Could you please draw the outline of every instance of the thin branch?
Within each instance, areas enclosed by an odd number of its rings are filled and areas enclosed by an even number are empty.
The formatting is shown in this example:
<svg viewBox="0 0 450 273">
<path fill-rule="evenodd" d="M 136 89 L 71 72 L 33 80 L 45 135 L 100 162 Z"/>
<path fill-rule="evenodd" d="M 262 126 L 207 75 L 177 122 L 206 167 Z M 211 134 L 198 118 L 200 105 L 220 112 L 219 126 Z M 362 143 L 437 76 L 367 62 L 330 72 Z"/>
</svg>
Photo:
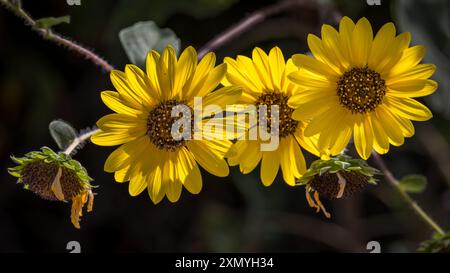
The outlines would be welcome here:
<svg viewBox="0 0 450 273">
<path fill-rule="evenodd" d="M 430 228 L 440 234 L 444 234 L 444 230 L 420 207 L 408 194 L 408 193 L 401 188 L 399 181 L 395 177 L 388 168 L 383 159 L 377 153 L 373 151 L 372 153 L 373 159 L 385 176 L 387 181 L 393 186 L 404 200 L 414 211 L 425 223 L 429 225 Z"/>
<path fill-rule="evenodd" d="M 207 43 L 199 50 L 198 55 L 199 60 L 209 52 L 214 51 L 251 29 L 268 18 L 276 15 L 283 12 L 295 7 L 305 6 L 314 4 L 313 2 L 305 0 L 284 0 L 256 11 L 251 14 L 235 25 L 232 26 L 223 32 L 218 35 L 213 39 Z"/>
<path fill-rule="evenodd" d="M 105 60 L 90 50 L 75 42 L 59 34 L 52 31 L 53 30 L 38 27 L 35 20 L 26 12 L 22 8 L 20 4 L 16 5 L 11 2 L 7 0 L 0 0 L 0 4 L 2 4 L 10 11 L 18 17 L 24 20 L 25 24 L 31 26 L 31 28 L 39 34 L 45 39 L 53 42 L 70 50 L 78 53 L 82 56 L 96 65 L 101 67 L 104 71 L 108 72 L 114 69 L 112 65 L 111 65 Z"/>
<path fill-rule="evenodd" d="M 71 155 L 76 148 L 84 142 L 88 140 L 92 135 L 100 131 L 101 130 L 97 128 L 86 132 L 80 135 L 76 138 L 73 141 L 63 152 L 64 153 L 68 155 Z"/>
</svg>

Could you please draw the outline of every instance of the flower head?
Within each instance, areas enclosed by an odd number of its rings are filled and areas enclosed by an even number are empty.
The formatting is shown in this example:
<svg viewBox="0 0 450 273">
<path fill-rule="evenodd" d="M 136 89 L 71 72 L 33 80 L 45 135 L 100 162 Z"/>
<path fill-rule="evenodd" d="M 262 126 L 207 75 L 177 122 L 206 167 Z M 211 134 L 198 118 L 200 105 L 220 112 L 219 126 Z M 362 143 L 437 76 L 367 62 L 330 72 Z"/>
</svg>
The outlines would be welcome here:
<svg viewBox="0 0 450 273">
<path fill-rule="evenodd" d="M 397 36 L 393 23 L 386 23 L 373 38 L 372 27 L 366 18 L 360 19 L 356 24 L 345 16 L 340 22 L 339 31 L 328 25 L 323 25 L 321 39 L 314 35 L 308 35 L 308 45 L 314 57 L 298 54 L 291 57 L 300 70 L 289 75 L 290 79 L 301 87 L 301 91 L 289 100 L 289 105 L 297 109 L 292 113 L 295 120 L 312 120 L 305 130 L 305 136 L 319 135 L 318 145 L 320 152 L 328 152 L 334 155 L 339 154 L 346 146 L 353 134 L 354 143 L 357 151 L 362 158 L 367 159 L 373 149 L 380 154 L 388 153 L 390 144 L 397 146 L 403 145 L 405 137 L 411 137 L 414 133 L 414 127 L 410 120 L 425 121 L 432 117 L 430 110 L 414 98 L 430 95 L 437 89 L 437 82 L 428 79 L 434 72 L 436 68 L 433 64 L 419 64 L 425 53 L 425 47 L 420 45 L 409 47 L 411 33 L 403 33 Z"/>
<path fill-rule="evenodd" d="M 68 155 L 64 153 L 56 153 L 48 147 L 44 147 L 39 151 L 34 151 L 27 154 L 23 158 L 10 157 L 19 165 L 9 169 L 9 173 L 19 179 L 18 182 L 23 184 L 25 189 L 27 189 L 44 199 L 54 201 L 72 201 L 71 219 L 72 223 L 76 228 L 80 228 L 79 222 L 82 215 L 82 210 L 85 204 L 89 201 L 87 211 L 92 211 L 93 205 L 93 198 L 92 187 L 90 184 L 91 179 L 88 175 L 86 170 L 78 161 L 74 160 Z"/>
<path fill-rule="evenodd" d="M 376 180 L 373 175 L 379 174 L 379 171 L 367 165 L 366 161 L 359 159 L 354 159 L 346 155 L 342 155 L 325 160 L 320 159 L 313 162 L 310 167 L 298 182 L 298 185 L 305 185 L 306 198 L 310 206 L 317 209 L 317 212 L 323 211 L 327 218 L 331 217 L 320 200 L 320 195 L 331 200 L 349 197 L 363 189 L 367 184 L 376 184 Z"/>
<path fill-rule="evenodd" d="M 209 53 L 198 63 L 196 50 L 191 47 L 186 48 L 178 59 L 173 47 L 166 47 L 161 55 L 155 51 L 149 52 L 146 62 L 146 73 L 134 65 L 127 65 L 124 72 L 115 70 L 111 72 L 111 81 L 117 91 L 105 91 L 100 94 L 103 102 L 116 113 L 107 115 L 96 122 L 101 131 L 91 137 L 93 143 L 103 146 L 112 146 L 121 145 L 107 158 L 104 168 L 106 172 L 115 172 L 115 181 L 120 182 L 129 181 L 129 193 L 133 196 L 140 195 L 146 188 L 152 201 L 157 204 L 166 196 L 172 202 L 179 200 L 183 186 L 193 194 L 199 193 L 202 187 L 202 179 L 198 164 L 207 171 L 217 176 L 223 177 L 228 175 L 229 169 L 224 157 L 231 145 L 228 139 L 217 139 L 213 131 L 203 131 L 204 138 L 185 137 L 185 132 L 192 133 L 201 132 L 203 122 L 215 120 L 207 116 L 203 116 L 203 112 L 197 113 L 199 109 L 194 109 L 195 98 L 202 98 L 202 106 L 215 105 L 222 106 L 234 103 L 242 95 L 239 87 L 225 87 L 213 92 L 224 77 L 227 68 L 225 64 L 215 66 L 216 59 L 214 53 Z M 173 116 L 173 110 L 184 109 L 183 115 L 200 114 L 199 122 L 189 119 L 188 123 L 180 127 L 181 131 L 173 130 L 180 118 Z"/>
<path fill-rule="evenodd" d="M 306 171 L 306 163 L 302 152 L 302 148 L 318 155 L 315 138 L 305 137 L 303 132 L 307 122 L 293 120 L 291 116 L 294 109 L 288 106 L 288 100 L 299 92 L 299 88 L 287 79 L 287 75 L 298 70 L 290 59 L 286 61 L 279 47 L 273 47 L 268 55 L 258 47 L 254 49 L 251 59 L 244 56 L 239 56 L 235 59 L 226 57 L 224 61 L 228 66 L 228 72 L 223 82 L 224 86 L 242 86 L 243 94 L 239 103 L 246 105 L 254 105 L 259 108 L 258 115 L 262 115 L 261 106 L 267 107 L 266 121 L 271 132 L 275 132 L 279 137 L 279 146 L 273 151 L 263 151 L 260 144 L 264 142 L 260 137 L 255 140 L 248 138 L 238 140 L 232 147 L 233 154 L 228 157 L 228 161 L 231 166 L 239 165 L 241 172 L 246 174 L 252 171 L 261 161 L 261 180 L 266 187 L 272 184 L 281 165 L 284 181 L 291 186 L 295 185 L 295 181 Z M 271 128 L 271 106 L 278 106 L 277 112 L 279 119 L 278 128 Z M 258 120 L 264 120 L 260 116 Z M 262 123 L 258 127 L 262 129 Z"/>
</svg>

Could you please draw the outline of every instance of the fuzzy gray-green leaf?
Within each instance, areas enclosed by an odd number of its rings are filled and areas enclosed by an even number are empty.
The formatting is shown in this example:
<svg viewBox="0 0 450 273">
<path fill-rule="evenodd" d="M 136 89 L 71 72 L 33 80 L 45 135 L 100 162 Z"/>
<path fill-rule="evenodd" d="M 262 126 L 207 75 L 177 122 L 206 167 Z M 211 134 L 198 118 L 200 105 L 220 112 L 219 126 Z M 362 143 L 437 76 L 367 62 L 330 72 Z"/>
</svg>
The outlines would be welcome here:
<svg viewBox="0 0 450 273">
<path fill-rule="evenodd" d="M 60 149 L 66 149 L 73 141 L 77 136 L 77 133 L 75 129 L 70 125 L 66 122 L 62 120 L 53 120 L 49 125 L 49 130 L 52 137 L 55 141 Z"/>
</svg>

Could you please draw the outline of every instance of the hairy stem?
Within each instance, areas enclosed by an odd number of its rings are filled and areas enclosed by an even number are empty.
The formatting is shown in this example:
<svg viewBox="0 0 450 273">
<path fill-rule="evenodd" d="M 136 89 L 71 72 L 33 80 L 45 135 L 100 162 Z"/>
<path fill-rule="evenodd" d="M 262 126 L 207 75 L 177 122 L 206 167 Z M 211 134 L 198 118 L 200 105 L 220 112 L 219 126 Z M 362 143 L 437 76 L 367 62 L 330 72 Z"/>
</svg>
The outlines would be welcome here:
<svg viewBox="0 0 450 273">
<path fill-rule="evenodd" d="M 388 168 L 383 159 L 377 153 L 373 151 L 372 153 L 373 159 L 385 176 L 387 181 L 392 185 L 403 199 L 410 207 L 431 229 L 440 234 L 444 234 L 444 230 L 420 207 L 408 194 L 403 188 L 402 189 L 398 180 L 392 173 Z"/>
<path fill-rule="evenodd" d="M 298 7 L 313 6 L 317 6 L 317 2 L 306 0 L 285 0 L 263 8 L 252 13 L 248 16 L 239 22 L 218 35 L 213 39 L 207 43 L 199 50 L 198 55 L 199 60 L 209 52 L 213 51 L 223 46 L 244 33 L 250 30 L 257 25 L 264 21 L 268 18 L 276 15 L 293 8 Z M 328 9 L 322 6 L 318 9 Z"/>
<path fill-rule="evenodd" d="M 64 153 L 68 155 L 69 155 L 81 144 L 86 141 L 94 134 L 100 131 L 101 130 L 97 128 L 92 130 L 91 130 L 80 135 L 76 138 L 73 141 L 63 152 Z"/>
<path fill-rule="evenodd" d="M 103 69 L 106 73 L 114 69 L 112 65 L 111 65 L 105 60 L 90 50 L 75 42 L 54 32 L 50 29 L 41 28 L 36 25 L 36 21 L 26 12 L 22 9 L 21 4 L 15 4 L 8 0 L 0 0 L 0 4 L 3 4 L 4 6 L 18 17 L 24 20 L 25 24 L 31 26 L 32 29 L 38 33 L 45 39 L 53 42 L 72 51 L 79 53 L 79 54 Z"/>
</svg>

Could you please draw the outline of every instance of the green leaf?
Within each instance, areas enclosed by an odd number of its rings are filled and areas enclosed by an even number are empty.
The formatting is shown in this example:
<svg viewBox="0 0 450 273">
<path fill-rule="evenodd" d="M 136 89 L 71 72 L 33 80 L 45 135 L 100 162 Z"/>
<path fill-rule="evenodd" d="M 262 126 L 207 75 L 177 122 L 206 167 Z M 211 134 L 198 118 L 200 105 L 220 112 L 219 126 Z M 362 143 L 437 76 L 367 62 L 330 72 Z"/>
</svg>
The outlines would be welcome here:
<svg viewBox="0 0 450 273">
<path fill-rule="evenodd" d="M 409 175 L 407 176 L 406 176 L 400 180 L 400 187 L 407 192 L 414 193 L 420 193 L 424 191 L 426 187 L 427 181 L 426 177 L 425 177 L 421 175 Z"/>
<path fill-rule="evenodd" d="M 69 24 L 70 22 L 70 16 L 64 16 L 60 17 L 49 17 L 43 18 L 36 20 L 36 27 L 39 28 L 44 29 L 48 29 L 52 27 L 60 24 L 65 23 Z"/>
<path fill-rule="evenodd" d="M 127 28 L 123 29 L 119 32 L 119 38 L 126 53 L 131 62 L 141 67 L 145 67 L 145 62 L 147 54 L 150 50 L 155 50 L 161 53 L 167 45 L 172 45 L 172 46 L 178 55 L 180 48 L 180 40 L 172 30 L 167 28 L 161 29 L 152 21 L 148 21 L 144 22 L 139 22 Z"/>
<path fill-rule="evenodd" d="M 70 125 L 66 122 L 62 120 L 53 120 L 49 125 L 49 130 L 52 137 L 55 141 L 60 149 L 66 149 L 74 140 L 77 136 L 76 130 Z"/>
<path fill-rule="evenodd" d="M 450 232 L 443 234 L 435 233 L 432 238 L 432 239 L 425 241 L 421 243 L 418 249 L 419 252 L 430 253 L 449 253 L 450 249 Z"/>
</svg>

